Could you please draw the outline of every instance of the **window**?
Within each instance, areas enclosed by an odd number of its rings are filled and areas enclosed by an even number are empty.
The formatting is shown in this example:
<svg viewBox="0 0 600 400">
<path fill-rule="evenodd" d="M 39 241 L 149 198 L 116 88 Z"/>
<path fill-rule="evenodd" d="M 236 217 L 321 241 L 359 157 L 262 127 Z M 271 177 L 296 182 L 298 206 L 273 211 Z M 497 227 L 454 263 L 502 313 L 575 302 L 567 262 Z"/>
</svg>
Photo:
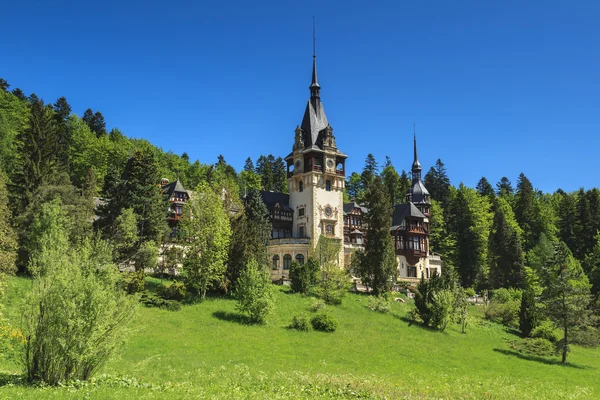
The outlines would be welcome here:
<svg viewBox="0 0 600 400">
<path fill-rule="evenodd" d="M 408 277 L 412 277 L 416 278 L 417 276 L 417 270 L 416 266 L 408 266 Z"/>
<path fill-rule="evenodd" d="M 301 265 L 305 264 L 304 263 L 304 256 L 301 254 L 297 254 L 296 257 L 296 261 Z"/>
<path fill-rule="evenodd" d="M 272 261 L 272 269 L 274 270 L 278 270 L 279 268 L 279 255 L 274 255 Z"/>
<path fill-rule="evenodd" d="M 334 226 L 329 224 L 325 226 L 325 229 L 326 235 L 334 235 Z"/>
<path fill-rule="evenodd" d="M 291 255 L 287 254 L 283 256 L 283 269 L 285 270 L 289 270 L 291 266 L 292 259 Z"/>
<path fill-rule="evenodd" d="M 326 180 L 326 191 L 331 191 L 331 180 Z"/>
<path fill-rule="evenodd" d="M 299 181 L 298 188 L 299 192 L 303 192 L 303 181 Z"/>
<path fill-rule="evenodd" d="M 304 217 L 305 213 L 305 208 L 303 207 L 299 209 L 298 212 L 299 217 Z"/>
<path fill-rule="evenodd" d="M 303 226 L 299 226 L 298 230 L 298 234 L 299 238 L 303 238 L 305 237 L 304 226 L 302 225 Z"/>
</svg>

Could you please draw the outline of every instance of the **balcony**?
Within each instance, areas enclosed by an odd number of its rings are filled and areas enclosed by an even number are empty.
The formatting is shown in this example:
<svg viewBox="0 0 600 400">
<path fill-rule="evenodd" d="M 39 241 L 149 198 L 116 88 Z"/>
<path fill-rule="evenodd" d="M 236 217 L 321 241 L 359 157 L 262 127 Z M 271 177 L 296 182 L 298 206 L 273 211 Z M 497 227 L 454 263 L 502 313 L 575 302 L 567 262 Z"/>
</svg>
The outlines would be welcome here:
<svg viewBox="0 0 600 400">
<path fill-rule="evenodd" d="M 313 165 L 312 169 L 313 171 L 322 172 L 322 167 L 319 165 Z"/>
<path fill-rule="evenodd" d="M 338 169 L 337 171 L 336 169 L 336 174 L 339 175 L 343 176 L 345 175 L 345 171 L 342 169 Z"/>
<path fill-rule="evenodd" d="M 274 239 L 270 239 L 269 241 L 269 245 L 274 245 L 295 244 L 310 244 L 310 238 L 278 238 Z"/>
</svg>

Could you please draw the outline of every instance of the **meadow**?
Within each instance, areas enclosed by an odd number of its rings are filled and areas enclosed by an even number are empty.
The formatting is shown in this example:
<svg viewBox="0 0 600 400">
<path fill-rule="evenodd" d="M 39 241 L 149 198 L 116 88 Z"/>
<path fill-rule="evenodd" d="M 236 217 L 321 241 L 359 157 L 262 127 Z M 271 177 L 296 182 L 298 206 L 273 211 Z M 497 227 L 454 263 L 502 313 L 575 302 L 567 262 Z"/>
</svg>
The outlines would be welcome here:
<svg viewBox="0 0 600 400">
<path fill-rule="evenodd" d="M 275 313 L 266 325 L 248 325 L 235 308 L 235 301 L 228 298 L 211 298 L 201 303 L 186 305 L 176 312 L 140 306 L 137 316 L 132 323 L 133 332 L 127 339 L 117 357 L 108 362 L 90 383 L 73 382 L 59 387 L 26 386 L 16 374 L 20 370 L 16 364 L 4 360 L 0 365 L 0 398 L 13 399 L 67 398 L 72 399 L 88 398 L 101 399 L 124 398 L 170 399 L 189 398 L 392 398 L 459 398 L 463 399 L 500 398 L 587 399 L 600 398 L 600 349 L 589 349 L 573 346 L 567 366 L 560 365 L 560 359 L 525 356 L 512 352 L 506 342 L 517 337 L 503 326 L 483 320 L 481 307 L 471 306 L 472 321 L 463 335 L 458 326 L 451 323 L 443 334 L 409 322 L 408 315 L 412 304 L 395 302 L 390 313 L 380 314 L 367 309 L 368 295 L 348 294 L 340 306 L 326 306 L 339 322 L 338 330 L 332 333 L 295 331 L 287 328 L 294 314 L 307 312 L 313 298 L 290 293 L 286 287 L 277 287 Z M 10 280 L 8 313 L 17 322 L 16 305 L 30 282 L 23 277 Z"/>
</svg>

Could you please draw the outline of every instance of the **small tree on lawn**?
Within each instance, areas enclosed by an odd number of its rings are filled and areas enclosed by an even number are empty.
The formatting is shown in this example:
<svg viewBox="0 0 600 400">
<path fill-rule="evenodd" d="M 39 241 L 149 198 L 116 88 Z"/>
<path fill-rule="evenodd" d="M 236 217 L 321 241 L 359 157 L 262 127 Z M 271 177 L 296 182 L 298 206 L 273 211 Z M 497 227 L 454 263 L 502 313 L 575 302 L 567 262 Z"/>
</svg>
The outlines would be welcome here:
<svg viewBox="0 0 600 400">
<path fill-rule="evenodd" d="M 230 229 L 229 220 L 221 199 L 207 184 L 201 183 L 196 190 L 196 195 L 185 204 L 181 223 L 182 231 L 186 238 L 188 246 L 183 264 L 183 272 L 189 286 L 198 291 L 204 300 L 207 290 L 223 282 L 226 269 L 226 262 L 231 233 Z"/>
<path fill-rule="evenodd" d="M 295 261 L 292 264 L 290 270 L 291 287 L 293 291 L 298 293 L 307 294 L 314 285 L 316 284 L 320 267 L 316 260 L 311 257 L 303 265 Z"/>
<path fill-rule="evenodd" d="M 238 302 L 237 308 L 240 312 L 248 314 L 249 321 L 253 323 L 264 323 L 269 314 L 271 314 L 274 308 L 273 288 L 269 273 L 266 269 L 261 268 L 255 260 L 251 260 L 246 267 L 241 272 L 236 284 L 235 295 Z"/>
<path fill-rule="evenodd" d="M 345 270 L 340 269 L 337 265 L 330 263 L 322 265 L 318 274 L 318 279 L 317 284 L 314 290 L 315 294 L 326 303 L 332 305 L 341 304 L 343 298 L 349 289 L 349 280 Z"/>
<path fill-rule="evenodd" d="M 569 334 L 588 325 L 591 316 L 589 306 L 591 297 L 590 292 L 591 286 L 581 266 L 564 243 L 560 242 L 556 247 L 555 259 L 553 265 L 553 275 L 548 286 L 544 291 L 543 297 L 547 308 L 548 315 L 557 328 L 562 329 L 563 337 L 559 343 L 559 348 L 562 354 L 562 364 L 566 363 L 570 340 Z"/>
<path fill-rule="evenodd" d="M 468 322 L 469 318 L 468 313 L 468 308 L 469 304 L 467 299 L 467 295 L 465 291 L 462 287 L 458 287 L 454 289 L 453 318 L 455 322 L 461 325 L 461 333 L 466 333 L 466 329 Z"/>
</svg>

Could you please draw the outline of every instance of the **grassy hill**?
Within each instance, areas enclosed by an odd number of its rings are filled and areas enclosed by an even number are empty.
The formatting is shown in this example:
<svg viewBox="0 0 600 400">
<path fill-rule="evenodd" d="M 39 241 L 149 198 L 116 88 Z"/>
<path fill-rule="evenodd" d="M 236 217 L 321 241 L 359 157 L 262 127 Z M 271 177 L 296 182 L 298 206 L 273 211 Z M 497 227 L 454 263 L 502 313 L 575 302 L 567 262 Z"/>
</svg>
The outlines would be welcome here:
<svg viewBox="0 0 600 400">
<path fill-rule="evenodd" d="M 19 383 L 7 373 L 19 371 L 15 365 L 5 362 L 0 367 L 5 372 L 0 381 L 0 398 L 157 398 L 379 398 L 541 398 L 548 399 L 579 398 L 583 399 L 600 398 L 600 349 L 591 350 L 574 346 L 567 366 L 561 366 L 558 359 L 525 357 L 510 351 L 505 341 L 516 337 L 501 326 L 483 320 L 478 306 L 471 309 L 474 319 L 466 334 L 461 334 L 457 326 L 452 325 L 443 333 L 429 330 L 417 325 L 409 325 L 406 315 L 412 306 L 408 304 L 394 303 L 391 314 L 379 314 L 366 309 L 367 295 L 349 294 L 341 306 L 327 308 L 339 320 L 339 328 L 335 333 L 299 332 L 285 328 L 295 313 L 306 311 L 312 300 L 279 288 L 276 295 L 277 305 L 276 313 L 265 326 L 246 325 L 235 310 L 235 301 L 228 299 L 210 299 L 200 304 L 184 306 L 178 313 L 141 307 L 133 324 L 134 332 L 124 346 L 118 358 L 110 361 L 91 384 L 71 385 L 60 388 L 33 388 Z M 10 283 L 11 311 L 19 297 L 19 289 L 26 291 L 28 280 L 14 277 Z"/>
</svg>

